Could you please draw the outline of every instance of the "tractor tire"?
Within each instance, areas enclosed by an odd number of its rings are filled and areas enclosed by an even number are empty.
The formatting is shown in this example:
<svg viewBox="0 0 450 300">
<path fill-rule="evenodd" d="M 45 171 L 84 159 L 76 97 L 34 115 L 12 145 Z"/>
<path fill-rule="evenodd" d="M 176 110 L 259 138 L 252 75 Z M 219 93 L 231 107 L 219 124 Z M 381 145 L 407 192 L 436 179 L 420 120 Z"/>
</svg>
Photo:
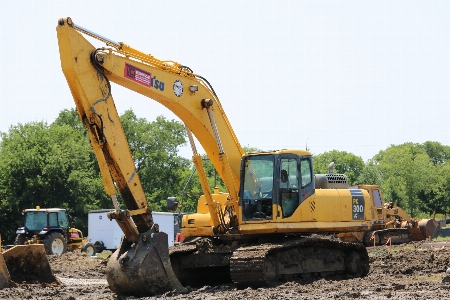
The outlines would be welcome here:
<svg viewBox="0 0 450 300">
<path fill-rule="evenodd" d="M 96 253 L 96 249 L 94 245 L 94 244 L 88 242 L 83 245 L 81 249 L 81 252 L 83 252 L 90 256 L 94 256 Z"/>
<path fill-rule="evenodd" d="M 26 241 L 26 236 L 21 234 L 18 234 L 15 239 L 14 245 L 25 245 Z"/>
<path fill-rule="evenodd" d="M 67 243 L 64 237 L 61 233 L 57 232 L 51 232 L 46 235 L 43 242 L 45 250 L 48 255 L 58 254 L 62 254 L 66 252 L 67 250 Z"/>
</svg>

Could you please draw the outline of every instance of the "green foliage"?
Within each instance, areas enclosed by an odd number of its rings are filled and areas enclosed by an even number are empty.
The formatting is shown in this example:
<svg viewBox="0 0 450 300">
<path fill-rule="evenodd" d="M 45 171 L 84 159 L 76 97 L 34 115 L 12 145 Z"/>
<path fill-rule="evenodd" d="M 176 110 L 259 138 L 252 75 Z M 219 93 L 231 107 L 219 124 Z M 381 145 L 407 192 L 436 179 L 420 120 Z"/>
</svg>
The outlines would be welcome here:
<svg viewBox="0 0 450 300">
<path fill-rule="evenodd" d="M 450 178 L 449 167 L 447 161 L 449 148 L 436 142 L 427 142 L 423 144 L 411 143 L 407 143 L 399 145 L 391 145 L 390 147 L 374 156 L 373 161 L 380 173 L 383 179 L 381 186 L 384 195 L 387 201 L 391 201 L 396 203 L 408 212 L 412 217 L 421 212 L 425 212 L 430 215 L 436 212 L 448 212 L 449 203 L 448 190 Z"/>
<path fill-rule="evenodd" d="M 331 162 L 335 162 L 334 169 L 334 173 L 345 174 L 348 178 L 350 185 L 354 185 L 358 183 L 358 178 L 363 171 L 365 166 L 364 162 L 362 158 L 350 153 L 343 151 L 334 150 L 322 153 L 314 156 L 314 170 L 316 174 L 328 174 L 328 167 Z"/>
<path fill-rule="evenodd" d="M 179 209 L 183 212 L 197 212 L 197 205 L 198 199 L 203 193 L 197 173 L 195 167 L 193 167 L 185 174 L 188 176 L 185 176 L 182 183 L 183 187 L 180 194 L 177 195 L 181 196 L 178 198 L 179 202 Z"/>
<path fill-rule="evenodd" d="M 441 144 L 437 142 L 428 141 L 421 145 L 421 146 L 425 152 L 429 157 L 434 165 L 445 164 L 450 157 L 450 147 L 448 146 L 441 145 Z"/>
<path fill-rule="evenodd" d="M 150 205 L 154 211 L 167 211 L 166 206 L 166 199 L 170 196 L 180 196 L 184 185 L 190 173 L 191 161 L 188 159 L 178 156 L 178 148 L 186 143 L 186 136 L 184 124 L 174 120 L 169 121 L 162 116 L 157 117 L 156 121 L 150 122 L 143 118 L 138 118 L 131 110 L 127 110 L 121 117 L 121 121 L 129 143 L 132 154 L 136 164 L 143 188 L 145 192 Z"/>
<path fill-rule="evenodd" d="M 62 126 L 66 125 L 69 126 L 75 130 L 82 132 L 84 135 L 88 135 L 85 127 L 81 121 L 75 109 L 65 109 L 61 111 L 56 119 L 52 124 L 53 125 L 58 126 Z"/>
<path fill-rule="evenodd" d="M 420 182 L 420 177 L 427 172 L 427 166 L 429 163 L 429 158 L 418 144 L 409 143 L 401 145 L 393 145 L 384 151 L 380 151 L 373 159 L 378 164 L 380 172 L 385 179 L 382 185 L 382 189 L 386 199 L 384 200 L 395 202 L 404 209 L 413 217 L 417 211 L 419 200 L 417 196 L 418 192 L 423 186 L 423 182 Z"/>
<path fill-rule="evenodd" d="M 372 159 L 370 159 L 364 167 L 356 180 L 358 184 L 360 184 L 381 185 L 383 179 L 381 173 Z"/>
<path fill-rule="evenodd" d="M 12 243 L 17 227 L 22 225 L 21 209 L 32 208 L 38 205 L 42 207 L 57 207 L 69 209 L 71 216 L 77 218 L 78 228 L 87 234 L 87 215 L 90 210 L 112 207 L 111 200 L 104 191 L 98 164 L 90 144 L 86 129 L 80 120 L 75 110 L 63 110 L 53 124 L 49 125 L 42 122 L 22 124 L 11 127 L 8 133 L 2 133 L 0 147 L 0 227 L 3 238 Z M 128 111 L 121 117 L 141 180 L 142 186 L 154 211 L 164 211 L 166 206 L 165 201 L 168 196 L 180 196 L 184 185 L 191 172 L 191 161 L 178 156 L 178 146 L 185 144 L 185 128 L 180 122 L 169 121 L 159 116 L 156 121 L 152 122 L 137 118 L 132 111 Z M 188 205 L 190 209 L 196 206 L 196 200 Z"/>
<path fill-rule="evenodd" d="M 204 194 L 201 185 L 199 177 L 196 169 L 192 168 L 189 175 L 192 175 L 189 181 L 186 180 L 184 183 L 186 184 L 185 188 L 182 192 L 182 203 L 184 212 L 195 212 L 197 209 L 198 198 Z M 207 156 L 203 154 L 202 159 L 203 168 L 207 178 L 209 188 L 213 193 L 214 188 L 218 188 L 220 192 L 228 192 L 224 183 L 215 169 L 213 165 Z"/>
<path fill-rule="evenodd" d="M 262 150 L 258 148 L 255 147 L 245 146 L 243 147 L 244 153 L 257 152 L 261 152 Z"/>
<path fill-rule="evenodd" d="M 34 122 L 22 125 L 12 126 L 7 133 L 2 133 L 0 160 L 0 226 L 5 237 L 11 241 L 14 237 L 16 228 L 22 224 L 21 210 L 37 206 L 66 208 L 70 210 L 72 217 L 78 217 L 78 224 L 81 229 L 87 229 L 87 212 L 89 208 L 105 199 L 102 192 L 103 186 L 91 154 L 91 149 L 84 133 L 67 125 L 48 125 L 42 122 Z"/>
</svg>

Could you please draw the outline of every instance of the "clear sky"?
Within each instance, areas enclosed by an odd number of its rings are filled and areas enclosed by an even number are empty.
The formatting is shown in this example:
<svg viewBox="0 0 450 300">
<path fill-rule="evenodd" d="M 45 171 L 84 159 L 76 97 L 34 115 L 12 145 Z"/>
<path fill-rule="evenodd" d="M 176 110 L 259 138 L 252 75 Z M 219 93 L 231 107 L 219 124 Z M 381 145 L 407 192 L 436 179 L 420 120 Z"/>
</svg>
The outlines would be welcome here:
<svg viewBox="0 0 450 300">
<path fill-rule="evenodd" d="M 10 126 L 35 121 L 53 122 L 61 110 L 76 107 L 61 69 L 55 28 L 59 18 L 70 16 L 75 23 L 114 41 L 121 41 L 163 60 L 173 60 L 187 66 L 210 82 L 215 90 L 241 144 L 266 150 L 308 147 L 314 155 L 335 149 L 350 152 L 366 160 L 395 143 L 435 141 L 450 146 L 450 1 L 221 1 L 154 1 L 82 0 L 46 1 L 0 0 L 0 132 L 7 132 Z M 120 114 L 131 107 L 137 116 L 153 122 L 159 114 L 171 119 L 179 119 L 161 104 L 113 84 L 112 92 Z M 190 157 L 190 147 L 181 150 L 183 156 Z"/>
</svg>

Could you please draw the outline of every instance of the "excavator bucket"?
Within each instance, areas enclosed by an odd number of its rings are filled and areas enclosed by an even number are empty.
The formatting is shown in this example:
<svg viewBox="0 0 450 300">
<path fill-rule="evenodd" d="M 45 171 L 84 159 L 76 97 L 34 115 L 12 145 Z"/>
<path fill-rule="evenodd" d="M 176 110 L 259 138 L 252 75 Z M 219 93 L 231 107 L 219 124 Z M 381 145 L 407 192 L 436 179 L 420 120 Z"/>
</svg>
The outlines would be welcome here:
<svg viewBox="0 0 450 300">
<path fill-rule="evenodd" d="M 146 233 L 140 234 L 138 242 L 131 244 L 123 238 L 119 247 L 110 258 L 107 265 L 107 280 L 112 291 L 120 295 L 132 295 L 138 297 L 156 295 L 175 290 L 178 293 L 184 293 L 188 290 L 182 286 L 173 272 L 170 261 L 169 255 L 167 234 L 162 232 L 156 233 L 150 233 Z"/>
<path fill-rule="evenodd" d="M 433 219 L 421 219 L 415 224 L 411 227 L 409 223 L 405 222 L 402 223 L 402 227 L 409 228 L 412 236 L 412 240 L 414 241 L 418 241 L 425 240 L 429 238 L 433 238 L 436 233 L 436 227 L 435 223 Z"/>
<path fill-rule="evenodd" d="M 59 284 L 58 279 L 53 274 L 43 245 L 39 244 L 34 244 L 30 245 L 17 245 L 1 253 L 0 264 L 0 288 L 10 287 L 13 282 L 18 283 L 24 282 L 31 283 L 52 283 Z"/>
</svg>

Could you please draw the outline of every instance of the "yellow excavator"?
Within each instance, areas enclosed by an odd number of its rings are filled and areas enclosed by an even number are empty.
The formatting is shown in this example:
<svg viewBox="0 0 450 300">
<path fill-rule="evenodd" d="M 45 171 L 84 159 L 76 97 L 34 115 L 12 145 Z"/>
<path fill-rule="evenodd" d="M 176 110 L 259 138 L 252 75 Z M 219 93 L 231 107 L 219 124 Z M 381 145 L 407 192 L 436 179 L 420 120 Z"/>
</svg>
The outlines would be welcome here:
<svg viewBox="0 0 450 300">
<path fill-rule="evenodd" d="M 61 18 L 56 28 L 62 69 L 71 91 L 79 116 L 86 127 L 99 164 L 105 190 L 112 200 L 114 208 L 107 216 L 116 221 L 124 233 L 120 246 L 111 257 L 107 266 L 107 280 L 113 292 L 124 295 L 147 296 L 174 290 L 180 293 L 187 292 L 187 286 L 232 282 L 240 287 L 265 285 L 271 282 L 299 277 L 324 276 L 336 274 L 342 278 L 365 276 L 369 270 L 368 250 L 360 243 L 342 242 L 331 236 L 337 233 L 366 231 L 372 227 L 371 200 L 366 189 L 349 189 L 344 174 L 314 174 L 312 157 L 309 151 L 290 149 L 253 153 L 244 153 L 213 88 L 206 79 L 196 74 L 189 68 L 173 61 L 162 61 L 120 42 L 113 41 L 76 24 L 69 18 Z M 114 82 L 162 104 L 174 113 L 184 122 L 193 153 L 193 161 L 198 173 L 204 194 L 198 200 L 197 213 L 183 215 L 181 233 L 186 239 L 185 243 L 168 248 L 167 237 L 155 223 L 139 178 L 112 96 L 110 82 Z M 226 185 L 226 194 L 211 189 L 208 185 L 200 156 L 193 141 L 194 135 L 197 139 Z M 106 47 L 96 48 L 87 40 L 86 35 L 105 43 Z M 120 209 L 116 194 L 118 190 L 127 209 Z M 176 199 L 168 198 L 168 207 L 176 207 Z M 328 239 L 321 234 L 330 234 Z"/>
</svg>

